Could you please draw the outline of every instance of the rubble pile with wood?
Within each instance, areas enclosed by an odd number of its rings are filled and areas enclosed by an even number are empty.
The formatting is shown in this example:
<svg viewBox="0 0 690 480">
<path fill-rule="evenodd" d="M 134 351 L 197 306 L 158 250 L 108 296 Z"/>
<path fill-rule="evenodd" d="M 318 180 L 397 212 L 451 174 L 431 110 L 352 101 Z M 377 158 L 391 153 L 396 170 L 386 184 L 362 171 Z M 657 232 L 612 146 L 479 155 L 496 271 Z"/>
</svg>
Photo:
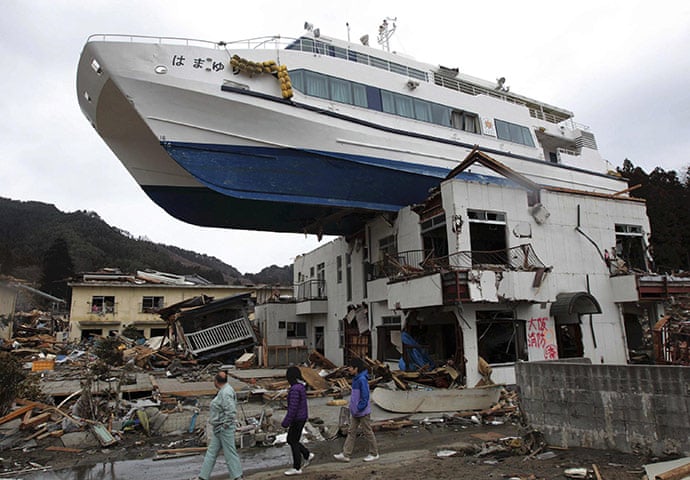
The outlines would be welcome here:
<svg viewBox="0 0 690 480">
<path fill-rule="evenodd" d="M 0 475 L 20 475 L 27 472 L 50 469 L 50 462 L 70 456 L 76 463 L 87 460 L 96 450 L 102 453 L 121 449 L 146 451 L 146 455 L 158 461 L 204 453 L 208 404 L 215 392 L 211 382 L 216 371 L 226 368 L 235 381 L 242 380 L 245 385 L 238 389 L 238 422 L 236 440 L 239 447 L 270 446 L 286 442 L 276 411 L 284 410 L 289 386 L 281 370 L 274 376 L 252 378 L 252 370 L 241 376 L 257 360 L 252 353 L 239 356 L 233 366 L 189 361 L 158 345 L 148 346 L 116 337 L 89 344 L 66 346 L 37 336 L 30 341 L 38 343 L 24 351 L 1 354 L 15 361 L 0 361 L 0 382 L 9 379 L 15 384 L 39 385 L 40 398 L 35 390 L 24 387 L 11 393 L 0 418 L 0 451 L 21 452 L 21 456 L 0 454 L 11 459 L 0 463 Z M 402 395 L 424 392 L 460 392 L 488 388 L 501 393 L 488 407 L 451 410 L 436 414 L 420 413 L 419 409 L 372 422 L 375 431 L 411 431 L 415 429 L 471 428 L 486 425 L 516 424 L 521 421 L 517 393 L 494 384 L 469 390 L 459 385 L 457 372 L 450 366 L 407 372 L 391 370 L 388 364 L 364 356 L 369 369 L 373 400 L 377 391 L 390 391 Z M 305 435 L 312 441 L 331 440 L 346 433 L 349 422 L 348 396 L 353 378 L 348 368 L 336 365 L 314 350 L 300 369 L 310 398 L 332 397 L 323 404 L 333 407 L 338 419 L 338 425 L 327 425 L 322 418 L 311 417 L 305 427 Z M 525 429 L 521 436 L 507 438 L 478 430 L 475 435 L 483 435 L 481 446 L 471 450 L 446 454 L 473 455 L 485 463 L 506 455 L 523 455 L 526 459 L 549 454 L 539 433 Z M 35 370 L 31 365 L 44 361 L 48 350 L 54 362 Z M 174 392 L 165 386 L 175 381 Z M 14 364 L 13 370 L 1 366 Z M 245 413 L 253 403 L 252 411 Z"/>
<path fill-rule="evenodd" d="M 661 365 L 665 364 L 674 365 L 690 366 L 690 298 L 686 297 L 677 297 L 673 303 L 666 308 L 666 315 L 661 318 L 654 326 L 652 330 L 654 349 L 655 363 Z"/>
</svg>

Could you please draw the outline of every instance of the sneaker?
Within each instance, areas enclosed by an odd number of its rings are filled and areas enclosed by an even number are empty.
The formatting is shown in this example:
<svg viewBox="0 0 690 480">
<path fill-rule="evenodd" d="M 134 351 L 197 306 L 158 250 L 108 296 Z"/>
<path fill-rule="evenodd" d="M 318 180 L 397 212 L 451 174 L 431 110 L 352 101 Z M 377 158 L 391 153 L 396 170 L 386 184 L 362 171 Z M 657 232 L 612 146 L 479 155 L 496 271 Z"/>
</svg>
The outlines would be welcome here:
<svg viewBox="0 0 690 480">
<path fill-rule="evenodd" d="M 339 453 L 332 456 L 339 461 L 346 462 L 350 462 L 350 457 L 345 456 L 343 453 Z"/>
<path fill-rule="evenodd" d="M 298 469 L 292 468 L 288 470 L 283 473 L 287 476 L 300 475 L 303 473 L 301 469 Z"/>
<path fill-rule="evenodd" d="M 379 459 L 379 455 L 378 454 L 374 455 L 369 454 L 362 460 L 365 462 L 369 462 L 374 461 Z"/>
<path fill-rule="evenodd" d="M 309 465 L 314 458 L 315 458 L 315 454 L 310 452 L 308 458 L 304 460 L 302 467 L 303 468 Z"/>
</svg>

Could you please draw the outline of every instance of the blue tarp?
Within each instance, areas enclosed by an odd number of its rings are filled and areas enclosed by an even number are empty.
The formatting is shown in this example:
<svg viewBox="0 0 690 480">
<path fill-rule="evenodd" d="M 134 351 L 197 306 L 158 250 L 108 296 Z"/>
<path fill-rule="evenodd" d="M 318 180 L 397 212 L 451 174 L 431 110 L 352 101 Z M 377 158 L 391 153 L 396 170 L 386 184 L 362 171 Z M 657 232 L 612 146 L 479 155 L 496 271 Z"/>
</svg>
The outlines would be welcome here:
<svg viewBox="0 0 690 480">
<path fill-rule="evenodd" d="M 415 371 L 426 365 L 433 369 L 435 368 L 435 364 L 428 355 L 426 348 L 421 345 L 407 332 L 403 331 L 401 337 L 402 342 L 408 353 L 409 362 L 405 362 L 404 358 L 399 359 L 399 369 L 403 371 Z"/>
</svg>

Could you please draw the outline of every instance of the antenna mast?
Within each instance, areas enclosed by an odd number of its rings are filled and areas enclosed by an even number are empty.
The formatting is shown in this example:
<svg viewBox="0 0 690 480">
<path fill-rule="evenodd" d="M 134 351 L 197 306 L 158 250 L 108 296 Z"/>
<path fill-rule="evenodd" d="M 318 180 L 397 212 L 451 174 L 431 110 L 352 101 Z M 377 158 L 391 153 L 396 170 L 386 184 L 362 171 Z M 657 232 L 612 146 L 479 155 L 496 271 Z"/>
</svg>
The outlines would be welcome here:
<svg viewBox="0 0 690 480">
<path fill-rule="evenodd" d="M 392 18 L 387 16 L 379 27 L 378 42 L 386 51 L 390 52 L 389 40 L 392 36 L 396 29 L 396 25 L 397 17 Z M 389 21 L 392 23 L 392 29 L 390 26 Z"/>
</svg>

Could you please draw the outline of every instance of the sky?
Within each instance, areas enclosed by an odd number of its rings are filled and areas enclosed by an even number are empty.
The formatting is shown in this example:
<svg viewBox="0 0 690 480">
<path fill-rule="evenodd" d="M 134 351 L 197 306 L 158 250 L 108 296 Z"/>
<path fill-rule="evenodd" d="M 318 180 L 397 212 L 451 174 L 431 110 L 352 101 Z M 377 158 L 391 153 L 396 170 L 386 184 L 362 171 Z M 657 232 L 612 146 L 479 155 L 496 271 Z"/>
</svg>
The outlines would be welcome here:
<svg viewBox="0 0 690 480">
<path fill-rule="evenodd" d="M 291 264 L 295 257 L 321 245 L 315 236 L 197 227 L 174 219 L 149 199 L 85 119 L 78 106 L 75 84 L 78 58 L 89 35 L 100 33 L 164 36 L 227 41 L 278 34 L 292 38 L 302 34 L 305 20 L 318 27 L 323 35 L 345 39 L 355 40 L 368 33 L 373 47 L 381 20 L 395 17 L 397 29 L 390 43 L 391 50 L 428 63 L 460 68 L 462 72 L 490 81 L 503 76 L 513 92 L 573 111 L 577 122 L 588 126 L 595 135 L 600 153 L 615 169 L 627 158 L 650 173 L 655 167 L 684 173 L 690 165 L 690 6 L 686 0 L 565 2 L 526 0 L 400 2 L 387 0 L 310 1 L 150 0 L 4 0 L 0 17 L 0 60 L 4 68 L 0 82 L 0 198 L 50 203 L 65 212 L 84 210 L 96 212 L 107 223 L 141 238 L 214 256 L 244 273 L 256 273 L 266 266 Z"/>
</svg>

